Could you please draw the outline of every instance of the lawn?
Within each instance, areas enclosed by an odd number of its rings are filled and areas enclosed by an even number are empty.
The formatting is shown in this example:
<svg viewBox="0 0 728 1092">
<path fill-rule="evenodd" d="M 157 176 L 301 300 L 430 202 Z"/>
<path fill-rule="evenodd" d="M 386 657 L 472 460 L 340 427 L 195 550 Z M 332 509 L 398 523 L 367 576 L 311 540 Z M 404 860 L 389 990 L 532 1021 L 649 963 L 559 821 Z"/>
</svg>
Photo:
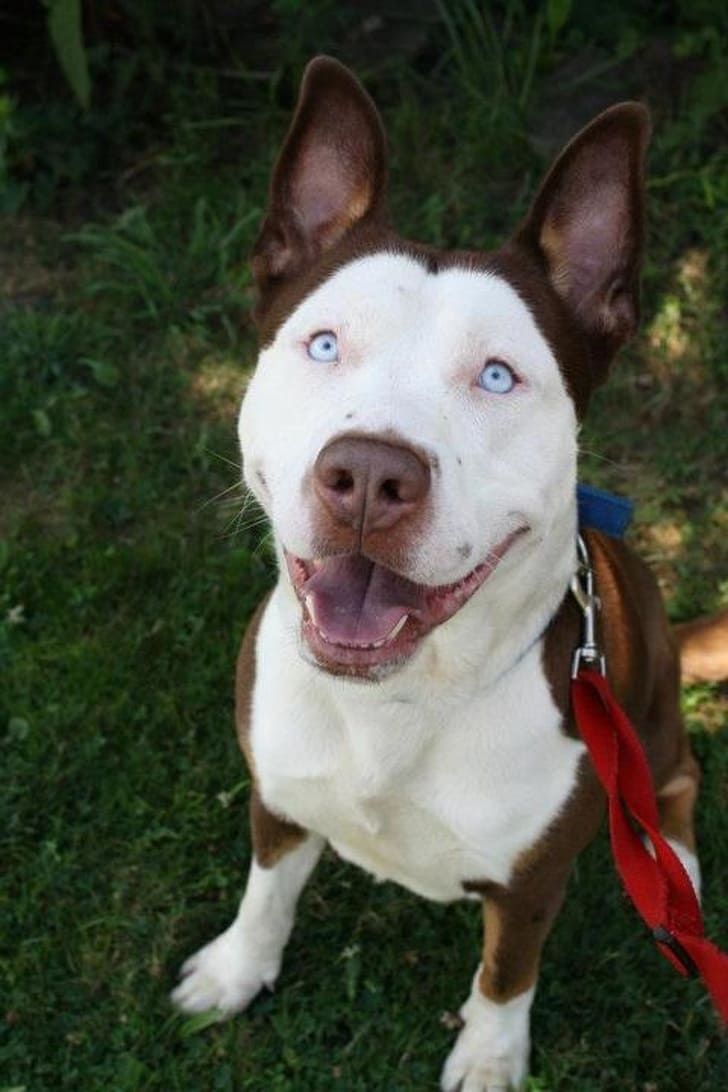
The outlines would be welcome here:
<svg viewBox="0 0 728 1092">
<path fill-rule="evenodd" d="M 479 920 L 472 905 L 433 906 L 327 856 L 306 892 L 278 989 L 228 1024 L 180 1017 L 167 1002 L 181 960 L 230 921 L 248 862 L 247 777 L 232 729 L 232 677 L 237 644 L 254 606 L 275 577 L 260 515 L 243 497 L 235 436 L 236 409 L 256 354 L 247 259 L 264 206 L 268 176 L 306 58 L 323 47 L 356 65 L 381 106 L 391 141 L 394 215 L 403 232 L 435 243 L 488 247 L 515 225 L 556 147 L 601 108 L 629 96 L 648 99 L 655 115 L 642 333 L 620 359 L 582 434 L 582 479 L 631 495 L 638 504 L 631 538 L 655 566 L 675 620 L 716 608 L 727 597 L 728 376 L 728 15 L 709 2 L 644 5 L 620 0 L 602 14 L 593 5 L 562 3 L 453 3 L 345 8 L 331 3 L 187 4 L 178 24 L 162 4 L 88 4 L 85 48 L 94 85 L 90 107 L 82 111 L 62 79 L 39 15 L 0 14 L 0 259 L 0 723 L 4 760 L 0 796 L 0 1092 L 45 1092 L 52 1089 L 283 1092 L 412 1092 L 433 1087 L 452 1038 L 452 1014 L 465 997 L 477 957 Z M 566 907 L 548 946 L 534 1017 L 531 1092 L 717 1092 L 728 1087 L 728 1047 L 700 985 L 683 981 L 656 952 L 622 896 L 603 837 L 579 861 Z M 699 686 L 685 691 L 684 710 L 704 772 L 699 826 L 708 934 L 728 948 L 728 744 L 725 689 Z"/>
</svg>

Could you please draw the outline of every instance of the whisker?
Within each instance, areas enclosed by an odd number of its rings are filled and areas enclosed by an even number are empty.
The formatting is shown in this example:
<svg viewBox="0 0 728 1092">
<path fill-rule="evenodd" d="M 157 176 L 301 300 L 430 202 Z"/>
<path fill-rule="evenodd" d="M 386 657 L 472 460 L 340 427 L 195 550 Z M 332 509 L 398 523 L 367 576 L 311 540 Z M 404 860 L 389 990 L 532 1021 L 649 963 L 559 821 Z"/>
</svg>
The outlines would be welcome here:
<svg viewBox="0 0 728 1092">
<path fill-rule="evenodd" d="M 202 511 L 211 505 L 225 497 L 229 494 L 236 490 L 244 489 L 244 485 L 241 479 L 235 482 L 212 497 L 203 502 L 197 509 L 198 513 Z"/>
<path fill-rule="evenodd" d="M 585 455 L 613 466 L 617 468 L 622 468 L 622 464 L 598 452 L 579 446 L 578 451 L 579 456 Z"/>
<path fill-rule="evenodd" d="M 225 530 L 216 536 L 216 541 L 224 541 L 236 538 L 245 533 L 266 525 L 266 520 L 263 518 L 256 522 L 243 525 L 236 524 L 231 530 Z"/>
<path fill-rule="evenodd" d="M 232 467 L 242 474 L 242 465 L 240 461 L 231 459 L 221 453 L 209 448 L 205 447 L 202 449 L 205 453 L 214 457 Z"/>
<path fill-rule="evenodd" d="M 267 533 L 260 538 L 253 551 L 254 556 L 259 557 L 266 551 L 272 553 L 274 552 L 272 531 L 269 529 Z"/>
<path fill-rule="evenodd" d="M 246 490 L 243 496 L 241 505 L 236 511 L 233 516 L 226 524 L 219 538 L 231 538 L 243 533 L 254 530 L 267 524 L 267 517 L 265 513 L 259 506 L 254 496 L 250 491 Z"/>
</svg>

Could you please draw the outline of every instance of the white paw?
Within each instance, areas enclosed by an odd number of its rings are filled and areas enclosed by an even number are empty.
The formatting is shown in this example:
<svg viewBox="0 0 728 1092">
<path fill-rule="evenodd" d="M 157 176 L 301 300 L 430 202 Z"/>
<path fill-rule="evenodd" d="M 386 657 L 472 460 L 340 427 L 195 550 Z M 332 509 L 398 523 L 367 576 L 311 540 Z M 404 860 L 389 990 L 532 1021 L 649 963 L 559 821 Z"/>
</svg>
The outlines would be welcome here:
<svg viewBox="0 0 728 1092">
<path fill-rule="evenodd" d="M 529 1012 L 534 993 L 533 989 L 504 1004 L 498 1004 L 487 999 L 478 991 L 476 975 L 473 991 L 460 1012 L 465 1024 L 445 1064 L 441 1079 L 441 1092 L 508 1092 L 521 1088 L 527 1076 L 529 1053 Z"/>
<path fill-rule="evenodd" d="M 198 1013 L 216 1008 L 226 1016 L 244 1010 L 264 986 L 272 988 L 280 969 L 280 958 L 267 960 L 251 950 L 238 924 L 234 924 L 224 932 L 189 958 L 181 968 L 182 979 L 171 995 L 172 1002 L 187 1013 Z"/>
</svg>

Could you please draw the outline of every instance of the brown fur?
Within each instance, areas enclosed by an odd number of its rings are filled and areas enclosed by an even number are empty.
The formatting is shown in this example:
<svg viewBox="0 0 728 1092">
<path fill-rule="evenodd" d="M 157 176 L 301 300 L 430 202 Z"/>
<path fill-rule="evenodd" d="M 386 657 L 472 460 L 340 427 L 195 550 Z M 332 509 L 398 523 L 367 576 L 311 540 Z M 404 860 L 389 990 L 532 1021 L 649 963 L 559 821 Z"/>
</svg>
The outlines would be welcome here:
<svg viewBox="0 0 728 1092">
<path fill-rule="evenodd" d="M 483 895 L 484 935 L 480 989 L 491 1000 L 506 1002 L 532 986 L 536 981 L 542 947 L 562 904 L 573 860 L 596 834 L 604 814 L 604 798 L 589 761 L 583 758 L 575 787 L 568 804 L 546 834 L 518 863 L 511 881 L 506 887 L 485 881 L 464 883 L 465 890 Z"/>
<path fill-rule="evenodd" d="M 679 644 L 683 682 L 687 683 L 704 682 L 717 682 L 728 678 L 728 608 L 709 616 L 676 626 L 675 633 Z"/>
<path fill-rule="evenodd" d="M 320 454 L 310 476 L 304 479 L 304 488 L 316 498 L 314 541 L 316 556 L 363 551 L 373 560 L 393 570 L 403 566 L 412 542 L 431 517 L 429 498 L 430 461 L 427 454 L 392 431 L 365 436 L 354 430 L 334 437 Z M 412 461 L 421 479 L 417 502 L 398 506 L 397 518 L 386 515 L 377 522 L 372 516 L 377 504 L 365 503 L 362 496 L 359 506 L 353 505 L 350 519 L 342 518 L 316 479 L 321 469 L 322 457 L 335 448 L 345 461 L 352 462 L 352 453 L 347 447 L 352 447 L 365 445 L 381 452 L 385 464 L 395 476 L 398 462 L 402 458 Z"/>
<path fill-rule="evenodd" d="M 353 76 L 334 60 L 319 57 L 307 70 L 295 115 L 272 179 L 269 209 L 254 253 L 253 268 L 260 295 L 256 316 L 263 345 L 269 344 L 283 321 L 307 295 L 347 262 L 377 251 L 404 253 L 421 262 L 431 274 L 454 265 L 491 271 L 505 278 L 526 302 L 554 352 L 580 418 L 584 414 L 593 388 L 603 380 L 614 352 L 635 330 L 639 313 L 638 275 L 644 234 L 643 171 L 650 122 L 640 104 L 622 104 L 603 114 L 574 139 L 551 169 L 529 213 L 512 240 L 492 255 L 474 251 L 438 251 L 397 237 L 388 222 L 384 134 L 375 107 Z M 679 714 L 677 658 L 654 579 L 644 565 L 622 544 L 592 532 L 588 537 L 603 607 L 601 629 L 613 687 L 642 738 L 657 787 L 665 831 L 693 847 L 692 808 L 697 789 L 697 768 L 691 756 Z M 570 800 L 544 836 L 521 859 L 507 887 L 471 876 L 463 888 L 483 895 L 486 928 L 480 984 L 485 996 L 505 1002 L 534 983 L 542 945 L 561 904 L 574 857 L 594 836 L 604 812 L 604 797 L 588 760 L 584 759 Z M 564 713 L 566 732 L 576 732 L 568 711 L 571 656 L 580 639 L 581 612 L 568 594 L 546 633 L 544 666 L 555 700 Z M 254 790 L 251 808 L 256 856 L 263 863 L 273 863 L 304 836 L 300 829 L 269 813 Z M 258 613 L 245 640 L 238 665 L 238 733 L 250 763 L 248 717 Z M 585 248 L 593 231 L 604 233 L 596 273 Z"/>
<path fill-rule="evenodd" d="M 658 794 L 663 832 L 695 850 L 692 814 L 698 786 L 698 768 L 692 756 L 679 712 L 677 654 L 654 577 L 644 564 L 623 543 L 594 531 L 585 534 L 595 572 L 597 593 L 602 601 L 600 637 L 607 659 L 608 674 L 615 695 L 626 710 L 644 744 Z M 485 932 L 480 987 L 493 1000 L 508 1001 L 536 981 L 541 949 L 561 904 L 574 859 L 596 834 L 605 810 L 605 796 L 588 759 L 584 757 L 573 794 L 555 822 L 535 846 L 520 860 L 508 887 L 469 881 L 464 888 L 483 894 Z M 566 728 L 575 737 L 578 732 L 570 712 L 569 691 L 572 653 L 580 642 L 581 613 L 572 595 L 568 594 L 546 632 L 544 666 L 555 701 L 564 713 Z"/>
<path fill-rule="evenodd" d="M 255 652 L 257 637 L 264 612 L 270 597 L 269 593 L 258 606 L 246 630 L 237 660 L 235 716 L 239 744 L 245 756 L 253 783 L 249 803 L 252 842 L 255 859 L 262 867 L 269 868 L 307 836 L 302 828 L 271 812 L 262 801 L 255 782 L 255 768 L 250 739 L 250 706 L 255 675 Z"/>
<path fill-rule="evenodd" d="M 422 263 L 431 274 L 451 267 L 478 268 L 504 276 L 528 304 L 555 353 L 580 417 L 584 414 L 592 388 L 603 381 L 613 353 L 635 330 L 639 312 L 638 273 L 644 236 L 643 185 L 645 150 L 649 133 L 648 112 L 637 103 L 620 104 L 599 117 L 568 145 L 549 173 L 526 219 L 511 240 L 493 254 L 472 250 L 440 250 L 402 238 L 390 227 L 386 189 L 385 137 L 376 107 L 354 76 L 332 58 L 318 58 L 309 65 L 302 83 L 299 103 L 273 174 L 268 211 L 253 254 L 253 271 L 259 295 L 255 314 L 262 346 L 269 344 L 280 326 L 302 300 L 344 265 L 368 254 L 385 251 L 405 254 Z M 599 195 L 614 238 L 602 264 L 596 289 L 588 287 L 578 242 L 588 220 L 602 175 L 618 178 Z M 324 196 L 317 199 L 305 176 L 318 161 L 328 164 L 319 180 Z M 340 148 L 340 167 L 331 167 L 332 149 Z M 322 220 L 321 203 L 328 209 L 328 219 Z"/>
</svg>

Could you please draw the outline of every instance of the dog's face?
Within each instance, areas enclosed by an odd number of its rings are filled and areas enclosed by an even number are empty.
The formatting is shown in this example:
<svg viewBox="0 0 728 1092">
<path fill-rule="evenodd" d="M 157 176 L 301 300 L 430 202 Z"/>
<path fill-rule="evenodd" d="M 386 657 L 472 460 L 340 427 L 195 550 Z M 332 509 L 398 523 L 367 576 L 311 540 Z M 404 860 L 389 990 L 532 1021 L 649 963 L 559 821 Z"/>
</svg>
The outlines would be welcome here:
<svg viewBox="0 0 728 1092">
<path fill-rule="evenodd" d="M 269 212 L 254 254 L 263 347 L 239 417 L 246 481 L 271 520 L 282 566 L 300 603 L 302 652 L 328 671 L 365 678 L 378 677 L 408 660 L 432 630 L 486 595 L 496 598 L 520 582 L 533 583 L 573 533 L 577 421 L 616 347 L 631 333 L 637 318 L 637 267 L 642 234 L 641 177 L 647 119 L 639 106 L 611 110 L 577 138 L 556 163 L 518 236 L 495 254 L 432 251 L 395 237 L 386 223 L 384 141 L 377 113 L 354 77 L 334 61 L 320 58 L 309 66 L 292 126 L 274 175 Z"/>
</svg>

